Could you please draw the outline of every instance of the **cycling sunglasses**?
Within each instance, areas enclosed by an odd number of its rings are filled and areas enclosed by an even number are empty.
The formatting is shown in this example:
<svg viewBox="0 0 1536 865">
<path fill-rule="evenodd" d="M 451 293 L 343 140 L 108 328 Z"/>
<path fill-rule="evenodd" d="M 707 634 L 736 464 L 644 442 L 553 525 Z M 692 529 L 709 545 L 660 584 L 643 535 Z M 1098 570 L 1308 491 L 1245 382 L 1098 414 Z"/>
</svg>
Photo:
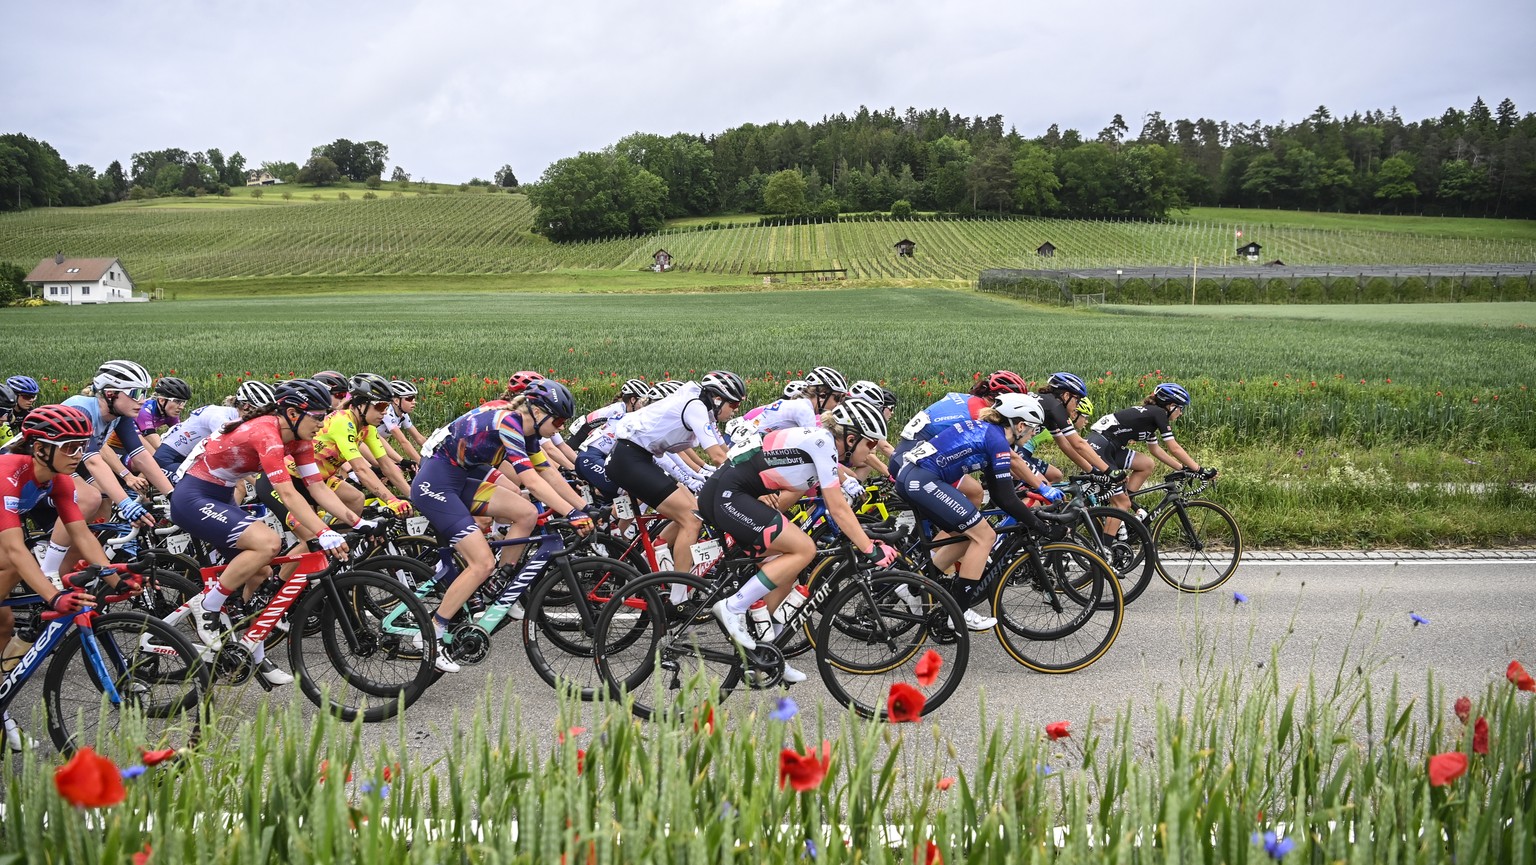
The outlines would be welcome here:
<svg viewBox="0 0 1536 865">
<path fill-rule="evenodd" d="M 151 392 L 149 388 L 140 387 L 118 390 L 117 392 L 128 397 L 131 401 L 143 401 L 148 397 Z"/>
<path fill-rule="evenodd" d="M 87 444 L 87 440 L 83 439 L 75 439 L 53 442 L 44 442 L 53 446 L 61 453 L 67 456 L 75 456 L 81 454 Z"/>
</svg>

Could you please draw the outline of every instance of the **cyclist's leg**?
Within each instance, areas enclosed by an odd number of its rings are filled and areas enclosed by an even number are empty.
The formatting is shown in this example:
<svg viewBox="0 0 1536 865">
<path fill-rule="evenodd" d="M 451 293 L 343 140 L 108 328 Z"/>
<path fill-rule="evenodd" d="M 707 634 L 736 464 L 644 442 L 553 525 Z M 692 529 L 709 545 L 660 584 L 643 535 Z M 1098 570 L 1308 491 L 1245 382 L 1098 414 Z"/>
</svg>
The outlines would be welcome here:
<svg viewBox="0 0 1536 865">
<path fill-rule="evenodd" d="M 64 562 L 74 561 L 80 557 L 80 551 L 71 548 L 72 542 L 64 520 L 58 518 L 54 524 L 47 550 L 42 563 L 42 569 L 45 575 L 55 576 L 62 571 Z M 100 491 L 77 472 L 74 476 L 76 504 L 87 523 L 102 515 L 99 511 L 110 511 L 110 505 Z"/>
<path fill-rule="evenodd" d="M 959 490 L 973 506 L 979 508 L 984 500 L 984 491 L 980 482 L 972 476 L 964 475 L 956 485 Z"/>
</svg>

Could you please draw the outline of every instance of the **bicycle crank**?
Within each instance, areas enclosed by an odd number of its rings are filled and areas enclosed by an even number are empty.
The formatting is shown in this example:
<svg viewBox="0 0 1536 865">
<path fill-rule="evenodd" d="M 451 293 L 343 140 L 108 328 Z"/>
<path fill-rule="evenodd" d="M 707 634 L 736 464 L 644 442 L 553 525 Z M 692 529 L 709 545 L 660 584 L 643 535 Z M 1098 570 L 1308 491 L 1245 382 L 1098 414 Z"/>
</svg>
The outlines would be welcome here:
<svg viewBox="0 0 1536 865">
<path fill-rule="evenodd" d="M 459 663 L 472 665 L 480 663 L 488 656 L 490 649 L 490 635 L 478 625 L 467 622 L 462 622 L 450 628 L 445 641 L 445 648 L 450 658 Z"/>
<path fill-rule="evenodd" d="M 760 641 L 753 650 L 741 650 L 747 661 L 747 667 L 743 675 L 749 687 L 755 690 L 764 690 L 776 687 L 783 682 L 785 659 L 781 650 L 774 644 Z"/>
</svg>

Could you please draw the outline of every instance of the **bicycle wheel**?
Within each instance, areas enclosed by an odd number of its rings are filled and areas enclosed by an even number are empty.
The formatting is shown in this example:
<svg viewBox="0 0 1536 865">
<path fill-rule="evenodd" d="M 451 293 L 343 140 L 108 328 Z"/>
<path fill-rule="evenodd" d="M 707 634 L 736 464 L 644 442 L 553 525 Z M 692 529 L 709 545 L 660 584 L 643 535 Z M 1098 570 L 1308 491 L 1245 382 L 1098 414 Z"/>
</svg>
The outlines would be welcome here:
<svg viewBox="0 0 1536 865">
<path fill-rule="evenodd" d="M 777 644 L 787 659 L 797 657 L 812 649 L 815 644 L 814 636 L 820 617 L 820 612 L 802 607 L 802 611 L 792 633 L 781 637 Z M 822 555 L 815 559 L 809 569 L 801 578 L 810 594 L 814 595 L 830 580 L 835 587 L 845 574 L 851 572 L 847 561 L 842 555 Z"/>
<path fill-rule="evenodd" d="M 392 717 L 403 706 L 410 706 L 430 684 L 434 670 L 435 635 L 428 610 L 422 602 L 390 576 L 364 571 L 345 571 L 323 579 L 331 585 L 313 583 L 289 618 L 299 623 L 315 618 L 319 627 L 314 635 L 296 627 L 289 632 L 290 665 L 304 694 L 317 705 L 348 721 L 360 716 L 370 723 Z"/>
<path fill-rule="evenodd" d="M 651 573 L 651 565 L 639 543 L 625 540 L 615 535 L 601 532 L 595 532 L 586 538 L 580 546 L 581 554 L 620 560 L 642 575 Z"/>
<path fill-rule="evenodd" d="M 1006 652 L 1023 666 L 1044 673 L 1069 673 L 1087 667 L 1103 655 L 1115 641 L 1123 620 L 1124 605 L 1120 582 L 1108 564 L 1095 553 L 1077 545 L 1063 542 L 1041 545 L 1041 561 L 1027 551 L 1008 566 L 994 593 L 993 614 L 999 619 L 998 637 Z"/>
<path fill-rule="evenodd" d="M 1201 499 L 1176 503 L 1158 515 L 1150 529 L 1156 548 L 1156 570 L 1165 582 L 1184 593 L 1204 593 L 1220 587 L 1235 574 L 1243 553 L 1243 542 L 1240 530 L 1233 517 L 1221 506 Z"/>
<path fill-rule="evenodd" d="M 436 539 L 430 536 L 405 534 L 387 538 L 359 562 L 367 562 L 376 557 L 389 556 L 402 556 L 418 560 L 433 568 L 437 564 L 439 545 Z"/>
<path fill-rule="evenodd" d="M 107 609 L 130 609 L 142 612 L 153 618 L 162 619 L 173 612 L 183 603 L 202 590 L 201 585 L 188 580 L 179 573 L 159 568 L 150 568 L 141 573 L 143 592 L 112 606 Z"/>
<path fill-rule="evenodd" d="M 434 567 L 408 555 L 375 555 L 359 561 L 358 567 L 369 572 L 384 574 L 394 579 L 409 591 L 415 592 L 419 586 L 431 579 L 434 572 Z"/>
<path fill-rule="evenodd" d="M 1072 525 L 1073 541 L 1097 553 L 1114 569 L 1120 580 L 1125 604 L 1131 603 L 1145 590 L 1155 569 L 1155 546 L 1148 528 L 1128 512 L 1110 507 L 1091 507 L 1087 519 L 1081 519 Z M 1106 520 L 1117 520 L 1124 529 L 1124 537 L 1119 537 L 1119 527 L 1114 531 L 1105 530 Z"/>
<path fill-rule="evenodd" d="M 557 565 L 549 568 L 527 594 L 523 624 L 523 642 L 530 664 L 545 683 L 558 689 L 568 687 L 579 693 L 582 699 L 589 700 L 604 690 L 602 679 L 594 662 L 593 638 L 602 609 L 625 584 L 640 578 L 640 574 L 625 562 L 609 558 L 588 557 L 569 560 L 570 573 L 580 591 L 573 594 L 564 569 Z M 646 622 L 638 616 L 632 619 L 618 619 L 611 635 L 614 650 L 620 650 L 644 635 Z"/>
<path fill-rule="evenodd" d="M 98 652 L 88 651 L 83 630 L 75 629 L 60 644 L 49 663 L 42 686 L 50 736 L 57 750 L 66 754 L 86 745 L 127 762 L 138 758 L 137 748 L 185 747 L 196 743 L 200 732 L 201 703 L 209 690 L 209 672 L 194 646 L 172 627 L 143 613 L 127 610 L 96 615 L 91 629 Z M 115 704 L 106 699 L 106 681 L 110 681 L 121 701 Z M 106 676 L 93 663 L 99 659 Z"/>
<path fill-rule="evenodd" d="M 963 677 L 969 658 L 970 634 L 965 628 L 951 629 L 947 623 L 960 620 L 964 613 L 955 599 L 931 579 L 910 572 L 880 571 L 865 579 L 852 577 L 830 597 L 816 631 L 816 656 L 822 679 L 834 699 L 865 717 L 886 718 L 889 689 L 898 682 L 915 683 L 918 665 L 937 665 L 936 680 L 924 688 L 924 715 L 938 709 L 954 692 Z"/>
<path fill-rule="evenodd" d="M 611 698 L 633 697 L 632 712 L 645 720 L 660 714 L 685 718 L 709 698 L 709 686 L 717 683 L 721 698 L 727 697 L 742 679 L 743 667 L 738 648 L 710 613 L 710 605 L 725 595 L 712 592 L 712 584 L 690 574 L 670 570 L 632 581 L 617 592 L 603 607 L 594 641 L 595 665 Z M 667 599 L 673 583 L 680 583 L 689 588 L 688 598 L 676 606 Z"/>
</svg>

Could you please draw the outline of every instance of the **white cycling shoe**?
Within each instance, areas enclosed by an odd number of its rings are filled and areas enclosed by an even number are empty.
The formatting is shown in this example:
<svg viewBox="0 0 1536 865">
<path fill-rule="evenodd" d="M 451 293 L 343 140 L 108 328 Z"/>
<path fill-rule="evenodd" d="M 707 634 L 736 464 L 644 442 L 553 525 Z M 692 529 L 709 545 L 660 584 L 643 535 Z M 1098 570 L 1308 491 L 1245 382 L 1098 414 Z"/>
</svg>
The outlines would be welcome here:
<svg viewBox="0 0 1536 865">
<path fill-rule="evenodd" d="M 971 631 L 986 631 L 995 628 L 997 624 L 997 618 L 982 615 L 973 609 L 966 609 L 963 618 L 967 629 Z M 954 623 L 951 618 L 948 622 L 950 628 L 954 629 Z"/>
<path fill-rule="evenodd" d="M 20 752 L 26 747 L 36 748 L 38 744 L 36 740 L 26 734 L 12 718 L 6 716 L 3 720 L 5 749 L 12 752 Z"/>
<path fill-rule="evenodd" d="M 755 649 L 757 644 L 748 627 L 746 613 L 732 613 L 728 608 L 729 599 L 716 602 L 711 609 L 712 613 L 735 643 L 749 650 Z"/>
<path fill-rule="evenodd" d="M 894 590 L 897 597 L 901 599 L 905 604 L 910 613 L 915 616 L 921 616 L 925 613 L 922 599 L 913 594 L 910 588 L 905 584 L 898 584 Z"/>
<path fill-rule="evenodd" d="M 782 679 L 786 684 L 797 684 L 808 680 L 808 675 L 785 662 L 783 670 Z"/>
<path fill-rule="evenodd" d="M 257 671 L 264 681 L 273 686 L 292 684 L 295 680 L 294 676 L 288 672 L 278 667 L 269 659 L 263 659 L 258 666 Z"/>
<path fill-rule="evenodd" d="M 447 648 L 439 637 L 436 644 L 435 659 L 435 669 L 440 672 L 445 673 L 457 673 L 461 671 L 462 667 L 449 656 Z"/>
</svg>

